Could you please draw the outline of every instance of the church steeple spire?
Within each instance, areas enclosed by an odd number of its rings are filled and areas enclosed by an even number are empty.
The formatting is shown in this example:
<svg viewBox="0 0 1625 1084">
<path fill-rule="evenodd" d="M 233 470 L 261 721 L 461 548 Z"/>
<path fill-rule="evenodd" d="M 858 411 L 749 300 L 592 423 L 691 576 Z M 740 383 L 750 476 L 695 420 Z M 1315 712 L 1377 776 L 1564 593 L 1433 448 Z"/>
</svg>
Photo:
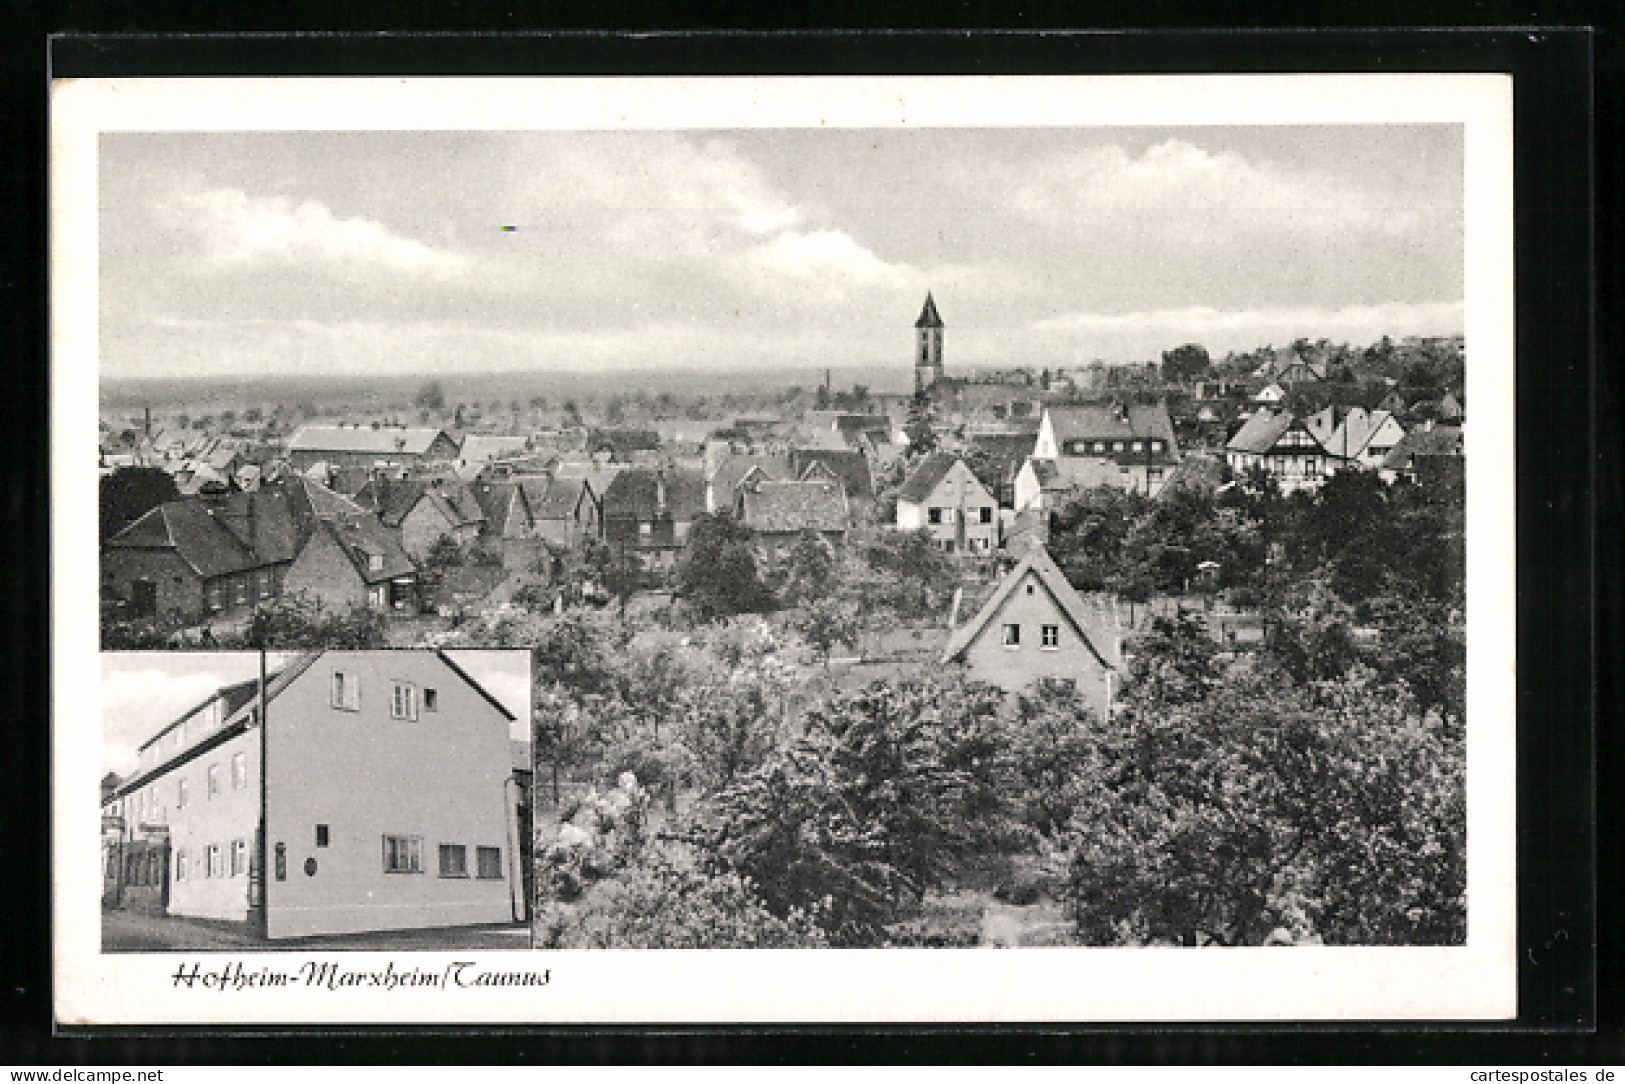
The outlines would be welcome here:
<svg viewBox="0 0 1625 1084">
<path fill-rule="evenodd" d="M 932 296 L 929 291 L 922 310 L 916 322 L 916 348 L 915 363 L 916 391 L 923 390 L 943 378 L 943 336 L 944 324 L 937 310 Z"/>
</svg>

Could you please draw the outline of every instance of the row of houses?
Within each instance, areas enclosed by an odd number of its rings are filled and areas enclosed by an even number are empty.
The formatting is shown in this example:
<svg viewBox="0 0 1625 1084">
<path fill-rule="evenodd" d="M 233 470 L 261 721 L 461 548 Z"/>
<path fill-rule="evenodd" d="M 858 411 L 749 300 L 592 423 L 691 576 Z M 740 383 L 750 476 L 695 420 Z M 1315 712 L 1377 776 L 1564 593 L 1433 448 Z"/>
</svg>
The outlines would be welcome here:
<svg viewBox="0 0 1625 1084">
<path fill-rule="evenodd" d="M 513 714 L 451 657 L 437 651 L 309 652 L 261 679 L 226 685 L 151 735 L 139 748 L 137 768 L 125 779 L 104 779 L 101 807 L 104 905 L 231 923 L 270 939 L 381 930 L 524 921 L 529 912 L 531 750 Z"/>
</svg>

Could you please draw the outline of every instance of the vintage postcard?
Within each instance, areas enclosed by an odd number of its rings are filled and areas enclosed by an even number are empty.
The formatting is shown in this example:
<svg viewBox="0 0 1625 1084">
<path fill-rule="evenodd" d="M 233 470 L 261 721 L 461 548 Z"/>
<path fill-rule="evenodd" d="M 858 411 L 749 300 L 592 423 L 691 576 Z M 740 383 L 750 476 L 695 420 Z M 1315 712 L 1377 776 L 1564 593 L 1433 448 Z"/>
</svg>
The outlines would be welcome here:
<svg viewBox="0 0 1625 1084">
<path fill-rule="evenodd" d="M 1491 75 L 1175 77 L 78 80 L 52 94 L 55 991 L 58 1021 L 81 1024 L 1011 1022 L 1511 1019 L 1515 1016 L 1512 114 L 1510 79 Z"/>
</svg>

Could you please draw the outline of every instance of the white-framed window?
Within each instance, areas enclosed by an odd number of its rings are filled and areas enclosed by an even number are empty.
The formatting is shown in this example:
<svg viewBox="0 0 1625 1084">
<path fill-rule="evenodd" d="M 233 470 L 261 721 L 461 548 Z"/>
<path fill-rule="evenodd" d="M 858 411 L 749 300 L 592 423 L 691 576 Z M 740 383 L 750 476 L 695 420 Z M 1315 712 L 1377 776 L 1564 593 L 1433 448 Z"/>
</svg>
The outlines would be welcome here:
<svg viewBox="0 0 1625 1084">
<path fill-rule="evenodd" d="M 375 572 L 382 571 L 384 566 L 384 558 L 382 554 L 376 553 L 369 553 L 368 562 L 369 566 L 369 570 Z"/>
<path fill-rule="evenodd" d="M 1007 647 L 1020 647 L 1020 625 L 1016 623 L 1007 623 L 1003 625 L 1002 638 L 1003 645 Z"/>
<path fill-rule="evenodd" d="M 270 596 L 272 587 L 272 573 L 269 569 L 261 571 L 258 575 L 258 589 L 259 597 L 263 599 Z"/>
<path fill-rule="evenodd" d="M 420 836 L 403 836 L 383 835 L 383 870 L 387 873 L 422 873 L 422 840 Z"/>
<path fill-rule="evenodd" d="M 221 846 L 217 844 L 209 844 L 207 848 L 207 868 L 206 877 L 211 878 L 219 878 L 224 876 L 224 858 Z"/>
<path fill-rule="evenodd" d="M 943 523 L 943 509 L 936 507 L 929 507 L 927 513 L 928 523 L 934 525 Z"/>
<path fill-rule="evenodd" d="M 1103 453 L 1108 449 L 1105 441 L 1095 441 L 1093 444 L 1093 451 L 1097 453 Z"/>
<path fill-rule="evenodd" d="M 209 583 L 207 594 L 207 605 L 212 610 L 217 611 L 223 608 L 224 602 L 224 596 L 222 584 L 218 581 Z"/>
<path fill-rule="evenodd" d="M 232 790 L 247 789 L 246 752 L 237 752 L 232 756 L 231 767 Z"/>
<path fill-rule="evenodd" d="M 1112 451 L 1120 453 L 1126 449 L 1123 441 L 1114 441 L 1112 445 Z"/>
<path fill-rule="evenodd" d="M 336 670 L 333 673 L 330 702 L 332 707 L 339 710 L 359 711 L 359 675 Z"/>
<path fill-rule="evenodd" d="M 175 879 L 177 882 L 187 880 L 188 872 L 187 854 L 183 849 L 177 849 L 175 853 Z"/>
<path fill-rule="evenodd" d="M 439 877 L 444 878 L 468 878 L 467 853 L 467 846 L 458 844 L 443 844 L 439 844 Z"/>
<path fill-rule="evenodd" d="M 207 769 L 206 777 L 207 781 L 207 796 L 211 800 L 220 794 L 220 776 L 218 764 L 210 764 Z"/>
<path fill-rule="evenodd" d="M 398 680 L 392 682 L 391 717 L 395 719 L 415 720 L 418 718 L 417 691 L 416 686 L 411 683 Z"/>
<path fill-rule="evenodd" d="M 481 846 L 476 848 L 477 860 L 477 878 L 482 879 L 501 879 L 503 875 L 500 847 L 493 847 Z"/>
<path fill-rule="evenodd" d="M 248 581 L 246 576 L 234 579 L 235 595 L 235 600 L 237 604 L 246 604 L 248 597 Z"/>
<path fill-rule="evenodd" d="M 1151 451 L 1158 454 L 1164 450 L 1164 443 L 1160 440 L 1153 440 L 1151 443 Z"/>
<path fill-rule="evenodd" d="M 1144 446 L 1143 441 L 1132 441 L 1132 451 L 1137 453 L 1144 451 Z"/>
<path fill-rule="evenodd" d="M 422 689 L 422 707 L 425 712 L 433 712 L 437 711 L 438 705 L 438 698 L 437 689 L 426 687 Z"/>
<path fill-rule="evenodd" d="M 1059 626 L 1054 624 L 1043 624 L 1041 628 L 1041 647 L 1048 649 L 1056 649 L 1059 645 Z"/>
<path fill-rule="evenodd" d="M 652 523 L 648 521 L 640 521 L 638 525 L 639 536 L 646 538 L 652 536 Z"/>
<path fill-rule="evenodd" d="M 246 840 L 237 839 L 232 842 L 231 849 L 231 876 L 242 876 L 248 873 L 248 852 Z"/>
<path fill-rule="evenodd" d="M 954 523 L 956 520 L 956 509 L 950 507 L 942 509 L 943 523 Z"/>
<path fill-rule="evenodd" d="M 186 808 L 188 801 L 188 782 L 186 778 L 182 777 L 177 779 L 177 794 L 176 803 L 177 809 Z"/>
<path fill-rule="evenodd" d="M 991 524 L 993 517 L 993 508 L 984 506 L 979 509 L 979 519 L 981 524 Z"/>
</svg>

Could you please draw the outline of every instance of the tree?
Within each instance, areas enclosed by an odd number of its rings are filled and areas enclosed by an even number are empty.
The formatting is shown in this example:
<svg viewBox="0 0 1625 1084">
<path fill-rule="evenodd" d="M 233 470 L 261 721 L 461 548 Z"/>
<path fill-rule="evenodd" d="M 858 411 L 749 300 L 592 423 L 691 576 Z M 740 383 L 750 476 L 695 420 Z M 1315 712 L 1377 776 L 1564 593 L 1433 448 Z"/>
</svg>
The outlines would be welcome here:
<svg viewBox="0 0 1625 1084">
<path fill-rule="evenodd" d="M 1202 698 L 1171 706 L 1131 695 L 1123 711 L 1102 726 L 1093 773 L 1071 824 L 1070 908 L 1083 940 L 1091 944 L 1258 945 L 1281 938 L 1342 944 L 1460 944 L 1465 935 L 1464 746 L 1435 717 L 1422 714 L 1403 688 L 1379 686 L 1368 671 L 1356 671 L 1337 682 L 1299 688 L 1268 667 L 1241 662 Z"/>
<path fill-rule="evenodd" d="M 828 667 L 831 652 L 836 644 L 855 644 L 861 628 L 855 606 L 829 598 L 820 598 L 796 612 L 792 624 L 824 666 Z"/>
<path fill-rule="evenodd" d="M 698 516 L 691 529 L 687 546 L 677 570 L 677 590 L 702 618 L 710 620 L 735 614 L 761 611 L 769 607 L 771 597 L 760 576 L 750 532 L 732 516 L 724 514 Z"/>
<path fill-rule="evenodd" d="M 99 516 L 100 538 L 107 539 L 152 509 L 166 502 L 180 499 L 180 494 L 171 476 L 161 469 L 150 467 L 119 467 L 99 480 Z"/>
<path fill-rule="evenodd" d="M 933 427 L 933 412 L 931 399 L 927 393 L 923 390 L 916 392 L 911 402 L 905 427 L 905 434 L 909 442 L 908 452 L 911 457 L 930 453 L 937 448 L 937 440 Z"/>
<path fill-rule="evenodd" d="M 788 556 L 781 593 L 781 602 L 791 606 L 828 598 L 834 590 L 838 579 L 838 566 L 831 545 L 815 531 L 803 531 Z"/>
<path fill-rule="evenodd" d="M 414 397 L 413 402 L 417 408 L 433 411 L 443 410 L 446 401 L 441 381 L 431 379 L 422 384 Z"/>
<path fill-rule="evenodd" d="M 1167 383 L 1184 383 L 1199 377 L 1211 368 L 1211 360 L 1205 347 L 1195 343 L 1183 345 L 1162 353 L 1162 376 Z"/>
<path fill-rule="evenodd" d="M 1004 695 L 993 687 L 954 682 L 875 683 L 857 692 L 834 694 L 808 711 L 803 735 L 697 806 L 694 837 L 721 869 L 749 877 L 768 909 L 779 916 L 817 911 L 817 920 L 837 945 L 858 946 L 882 944 L 885 927 L 982 849 L 1007 840 L 1016 825 L 1015 782 L 1000 710 Z"/>
</svg>

